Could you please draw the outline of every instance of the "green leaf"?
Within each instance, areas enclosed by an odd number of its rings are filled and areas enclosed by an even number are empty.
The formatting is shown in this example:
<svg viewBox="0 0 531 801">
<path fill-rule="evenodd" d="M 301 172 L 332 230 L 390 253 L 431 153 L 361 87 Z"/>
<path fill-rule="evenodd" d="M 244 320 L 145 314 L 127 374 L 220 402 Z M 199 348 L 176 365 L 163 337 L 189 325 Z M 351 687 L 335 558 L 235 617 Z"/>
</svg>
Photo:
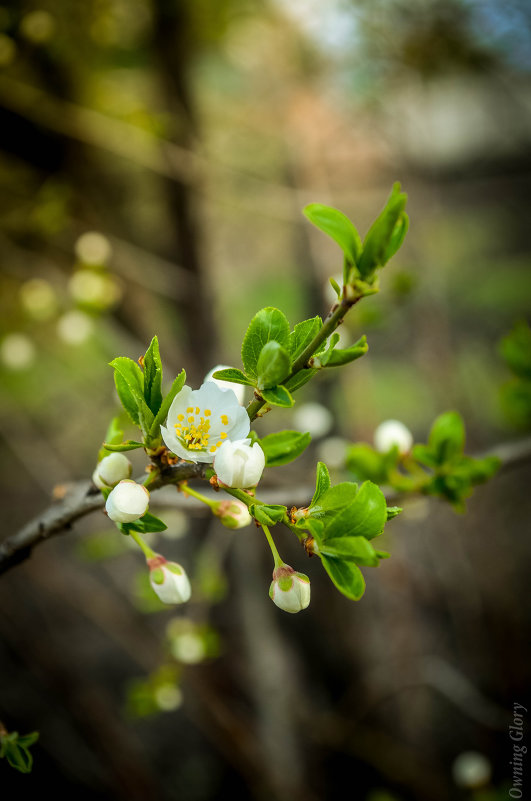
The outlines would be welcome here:
<svg viewBox="0 0 531 801">
<path fill-rule="evenodd" d="M 145 354 L 143 362 L 144 376 L 144 396 L 148 406 L 155 415 L 157 413 L 162 402 L 162 366 L 159 349 L 158 338 L 154 336 Z"/>
<path fill-rule="evenodd" d="M 366 443 L 357 443 L 347 448 L 346 457 L 346 463 L 347 469 L 351 471 L 357 479 L 363 480 L 369 480 L 379 484 L 389 482 L 389 476 L 390 472 L 396 465 L 399 459 L 399 452 L 398 448 L 392 448 L 388 453 L 380 453 Z"/>
<path fill-rule="evenodd" d="M 265 504 L 260 504 L 256 503 L 251 505 L 249 508 L 250 515 L 263 525 L 270 526 L 282 521 L 287 513 L 287 508 L 281 505 Z"/>
<path fill-rule="evenodd" d="M 330 277 L 329 280 L 330 283 L 335 292 L 336 292 L 338 299 L 341 297 L 342 290 L 340 286 L 336 280 L 332 277 Z"/>
<path fill-rule="evenodd" d="M 291 361 L 288 351 L 276 341 L 273 340 L 265 344 L 261 351 L 257 364 L 258 386 L 259 390 L 274 387 L 280 384 L 289 375 L 291 367 Z"/>
<path fill-rule="evenodd" d="M 104 442 L 110 445 L 119 443 L 123 440 L 124 434 L 121 425 L 119 417 L 113 417 L 108 427 L 105 435 Z M 98 454 L 98 462 L 102 460 L 107 455 L 111 452 L 103 444 Z"/>
<path fill-rule="evenodd" d="M 333 349 L 329 357 L 326 366 L 329 367 L 337 366 L 349 363 L 363 356 L 368 350 L 368 346 L 366 336 L 362 336 L 355 344 L 348 348 L 344 349 Z"/>
<path fill-rule="evenodd" d="M 311 435 L 308 433 L 302 433 L 297 431 L 285 430 L 286 431 L 275 432 L 264 437 L 259 442 L 266 456 L 266 466 L 270 467 L 283 465 L 293 461 L 304 451 L 311 441 Z"/>
<path fill-rule="evenodd" d="M 309 361 L 310 366 L 315 366 L 316 368 L 325 367 L 328 363 L 332 355 L 334 349 L 340 338 L 339 334 L 335 331 L 330 337 L 327 343 L 325 351 L 311 358 Z"/>
<path fill-rule="evenodd" d="M 273 307 L 266 307 L 258 312 L 253 318 L 246 332 L 242 345 L 242 361 L 247 375 L 253 378 L 257 378 L 257 366 L 259 357 L 263 347 L 270 341 L 276 341 L 285 348 L 289 348 L 289 324 L 284 314 L 279 310 Z"/>
<path fill-rule="evenodd" d="M 465 440 L 465 430 L 463 421 L 460 415 L 456 411 L 451 411 L 442 414 L 435 420 L 430 431 L 428 441 L 428 445 L 438 464 L 442 464 L 463 452 Z"/>
<path fill-rule="evenodd" d="M 323 555 L 321 558 L 322 563 L 329 576 L 339 591 L 351 600 L 358 600 L 363 596 L 365 589 L 365 580 L 360 570 L 354 562 L 345 560 L 335 557 Z"/>
<path fill-rule="evenodd" d="M 392 258 L 402 245 L 409 228 L 409 216 L 404 212 L 402 212 L 395 225 L 384 257 L 384 265 Z"/>
<path fill-rule="evenodd" d="M 292 362 L 296 361 L 298 357 L 302 354 L 318 333 L 322 326 L 322 319 L 317 315 L 316 317 L 305 320 L 297 324 L 289 336 L 289 348 Z"/>
<path fill-rule="evenodd" d="M 160 433 L 160 425 L 164 423 L 168 414 L 169 409 L 175 397 L 182 389 L 186 380 L 186 374 L 184 368 L 174 380 L 170 390 L 164 398 L 159 410 L 156 415 L 151 426 L 149 434 L 151 438 L 157 437 Z"/>
<path fill-rule="evenodd" d="M 255 386 L 255 383 L 248 378 L 242 371 L 236 368 L 225 368 L 217 371 L 213 374 L 213 378 L 230 382 L 251 386 Z"/>
<path fill-rule="evenodd" d="M 143 432 L 147 433 L 153 420 L 153 415 L 144 398 L 144 376 L 138 364 L 127 357 L 118 357 L 109 364 L 115 369 L 115 380 L 118 394 L 125 409 L 133 422 L 140 426 Z"/>
<path fill-rule="evenodd" d="M 284 385 L 291 393 L 297 390 L 309 381 L 319 370 L 314 369 L 304 368 L 299 371 L 293 376 L 284 383 Z"/>
<path fill-rule="evenodd" d="M 400 192 L 400 183 L 395 183 L 384 208 L 369 230 L 363 244 L 363 250 L 358 263 L 359 273 L 364 280 L 372 279 L 375 270 L 379 267 L 383 267 L 394 252 L 393 247 L 398 242 L 397 249 L 405 235 L 404 225 L 407 231 L 407 225 L 402 219 L 407 200 L 407 194 Z M 395 231 L 396 226 L 399 230 Z"/>
<path fill-rule="evenodd" d="M 144 447 L 144 443 L 131 440 L 128 440 L 117 444 L 113 444 L 105 442 L 103 447 L 106 451 L 111 452 L 124 452 L 133 450 Z"/>
<path fill-rule="evenodd" d="M 278 386 L 261 390 L 261 394 L 266 402 L 273 405 L 287 408 L 293 406 L 295 402 L 290 393 L 283 384 Z"/>
<path fill-rule="evenodd" d="M 342 482 L 323 491 L 318 497 L 316 502 L 312 502 L 310 506 L 310 515 L 318 519 L 333 517 L 352 503 L 358 493 L 358 485 L 351 482 Z M 326 475 L 323 480 L 326 484 Z"/>
<path fill-rule="evenodd" d="M 348 561 L 352 561 L 360 565 L 377 567 L 379 563 L 379 559 L 375 550 L 369 540 L 362 536 L 347 536 L 336 538 L 327 539 L 322 544 L 318 542 L 319 549 L 319 553 L 325 556 L 329 556 Z"/>
<path fill-rule="evenodd" d="M 318 461 L 316 469 L 316 487 L 310 506 L 316 505 L 321 496 L 330 488 L 331 482 L 328 468 L 324 462 Z"/>
<path fill-rule="evenodd" d="M 367 480 L 362 485 L 353 500 L 336 514 L 325 525 L 324 542 L 330 539 L 346 536 L 362 536 L 370 540 L 382 533 L 387 517 L 387 506 L 385 497 L 379 487 Z"/>
<path fill-rule="evenodd" d="M 167 528 L 166 524 L 161 520 L 149 512 L 146 512 L 142 517 L 135 521 L 130 523 L 117 523 L 118 528 L 125 534 L 129 534 L 130 531 L 134 531 L 142 533 L 159 532 L 166 530 Z"/>
<path fill-rule="evenodd" d="M 390 520 L 402 513 L 403 509 L 403 508 L 395 506 L 391 507 L 387 507 L 387 520 Z"/>
<path fill-rule="evenodd" d="M 316 203 L 306 205 L 303 211 L 304 215 L 319 229 L 332 238 L 341 248 L 347 261 L 352 265 L 356 265 L 360 256 L 362 248 L 361 240 L 358 232 L 353 224 L 345 214 L 335 208 Z"/>
</svg>

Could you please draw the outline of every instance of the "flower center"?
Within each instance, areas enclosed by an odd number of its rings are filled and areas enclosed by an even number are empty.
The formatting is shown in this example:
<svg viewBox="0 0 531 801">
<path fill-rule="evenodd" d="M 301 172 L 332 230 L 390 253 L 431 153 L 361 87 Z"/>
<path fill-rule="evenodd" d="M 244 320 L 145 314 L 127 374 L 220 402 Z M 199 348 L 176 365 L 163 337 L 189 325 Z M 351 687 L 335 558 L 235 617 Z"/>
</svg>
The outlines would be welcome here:
<svg viewBox="0 0 531 801">
<path fill-rule="evenodd" d="M 187 450 L 199 450 L 204 451 L 207 449 L 213 454 L 221 445 L 223 440 L 227 438 L 227 434 L 224 430 L 217 435 L 218 442 L 209 445 L 211 434 L 211 417 L 212 413 L 210 409 L 201 410 L 200 407 L 188 407 L 186 410 L 186 416 L 180 413 L 177 417 L 178 421 L 175 425 L 176 435 Z M 221 414 L 220 419 L 223 426 L 228 426 L 229 421 L 227 414 Z"/>
</svg>

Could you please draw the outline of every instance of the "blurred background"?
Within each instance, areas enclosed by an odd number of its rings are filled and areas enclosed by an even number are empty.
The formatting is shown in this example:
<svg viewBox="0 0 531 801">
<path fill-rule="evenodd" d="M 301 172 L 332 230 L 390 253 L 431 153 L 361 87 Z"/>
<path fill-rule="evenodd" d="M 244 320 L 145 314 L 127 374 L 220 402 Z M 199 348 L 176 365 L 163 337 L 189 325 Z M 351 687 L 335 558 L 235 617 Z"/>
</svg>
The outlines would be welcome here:
<svg viewBox="0 0 531 801">
<path fill-rule="evenodd" d="M 411 225 L 404 247 L 381 277 L 381 293 L 357 306 L 344 328 L 345 342 L 367 333 L 370 350 L 365 358 L 300 390 L 294 412 L 276 410 L 257 425 L 259 435 L 283 426 L 314 432 L 311 453 L 264 478 L 263 488 L 288 505 L 311 499 L 315 459 L 323 457 L 342 479 L 346 442 L 371 441 L 374 428 L 386 418 L 399 418 L 423 441 L 436 414 L 455 407 L 465 418 L 470 454 L 529 434 L 530 408 L 511 402 L 512 375 L 499 352 L 499 340 L 530 313 L 529 226 L 531 151 L 531 7 L 522 0 L 137 0 L 0 0 L 0 431 L 3 538 L 48 505 L 54 486 L 90 476 L 109 420 L 118 410 L 109 360 L 120 354 L 137 359 L 157 333 L 168 380 L 184 367 L 193 386 L 218 362 L 240 367 L 239 345 L 251 316 L 263 305 L 279 306 L 293 325 L 305 316 L 325 313 L 331 301 L 327 277 L 341 273 L 340 250 L 307 223 L 300 211 L 308 201 L 335 205 L 365 233 L 397 179 L 408 193 Z M 506 799 L 511 782 L 513 704 L 526 704 L 530 653 L 529 565 L 530 467 L 525 461 L 476 491 L 463 517 L 437 501 L 409 500 L 382 543 L 393 555 L 376 571 L 366 570 L 367 595 L 356 605 L 336 592 L 316 559 L 311 561 L 285 531 L 276 537 L 283 557 L 312 580 L 312 605 L 302 615 L 287 616 L 269 602 L 270 556 L 258 529 L 229 531 L 171 492 L 152 503 L 170 526 L 155 546 L 184 564 L 194 581 L 193 601 L 183 610 L 164 608 L 149 590 L 143 560 L 98 513 L 36 550 L 31 559 L 0 578 L 0 718 L 9 730 L 41 731 L 32 775 L 22 776 L 0 761 L 1 785 L 18 793 L 53 792 L 58 798 L 202 801 L 227 798 L 331 800 L 341 793 L 361 801 Z M 145 465 L 135 451 L 138 474 Z"/>
</svg>

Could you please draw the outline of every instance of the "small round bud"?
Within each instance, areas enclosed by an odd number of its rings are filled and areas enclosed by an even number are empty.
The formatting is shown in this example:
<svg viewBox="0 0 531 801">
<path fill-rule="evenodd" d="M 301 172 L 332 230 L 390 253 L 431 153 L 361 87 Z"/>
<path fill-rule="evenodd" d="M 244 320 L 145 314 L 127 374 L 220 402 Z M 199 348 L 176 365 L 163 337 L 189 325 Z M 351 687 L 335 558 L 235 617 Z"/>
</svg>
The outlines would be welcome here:
<svg viewBox="0 0 531 801">
<path fill-rule="evenodd" d="M 376 429 L 374 433 L 374 442 L 376 450 L 386 454 L 392 447 L 396 446 L 402 455 L 409 453 L 413 444 L 413 437 L 409 429 L 400 421 L 391 419 L 381 423 Z"/>
<path fill-rule="evenodd" d="M 491 766 L 489 760 L 481 753 L 474 751 L 467 751 L 460 754 L 454 761 L 452 767 L 452 774 L 456 785 L 468 789 L 478 789 L 488 784 L 491 776 Z"/>
<path fill-rule="evenodd" d="M 122 453 L 116 452 L 104 457 L 98 464 L 92 476 L 93 481 L 99 489 L 113 487 L 121 481 L 130 478 L 132 471 L 132 465 L 129 459 Z"/>
<path fill-rule="evenodd" d="M 228 365 L 216 365 L 205 377 L 203 382 L 211 381 L 217 385 L 220 389 L 231 389 L 235 394 L 240 404 L 243 404 L 245 393 L 245 386 L 241 384 L 220 379 L 213 378 L 213 374 L 218 371 L 225 369 L 227 369 Z"/>
<path fill-rule="evenodd" d="M 274 603 L 280 608 L 289 613 L 296 613 L 308 607 L 310 600 L 310 582 L 308 577 L 304 574 L 295 571 L 288 564 L 273 570 L 273 580 L 270 586 L 269 594 Z"/>
<path fill-rule="evenodd" d="M 125 523 L 133 522 L 141 517 L 146 513 L 149 503 L 149 492 L 143 485 L 139 484 L 132 480 L 121 480 L 114 488 L 109 495 L 107 499 L 105 508 L 108 515 L 114 522 Z"/>
<path fill-rule="evenodd" d="M 214 510 L 214 514 L 219 517 L 223 525 L 232 529 L 236 529 L 244 527 L 248 525 L 253 521 L 247 507 L 243 502 L 236 500 L 231 501 L 227 500 L 218 503 Z"/>
<path fill-rule="evenodd" d="M 265 454 L 258 443 L 250 444 L 250 439 L 242 439 L 233 441 L 226 440 L 219 449 L 215 456 L 213 466 L 219 481 L 227 486 L 235 488 L 246 488 L 256 486 L 260 480 L 265 464 Z"/>
<path fill-rule="evenodd" d="M 161 601 L 166 604 L 180 604 L 188 601 L 191 595 L 191 586 L 187 575 L 182 566 L 174 562 L 168 562 L 161 554 L 147 560 L 150 571 L 150 582 L 153 589 Z"/>
</svg>

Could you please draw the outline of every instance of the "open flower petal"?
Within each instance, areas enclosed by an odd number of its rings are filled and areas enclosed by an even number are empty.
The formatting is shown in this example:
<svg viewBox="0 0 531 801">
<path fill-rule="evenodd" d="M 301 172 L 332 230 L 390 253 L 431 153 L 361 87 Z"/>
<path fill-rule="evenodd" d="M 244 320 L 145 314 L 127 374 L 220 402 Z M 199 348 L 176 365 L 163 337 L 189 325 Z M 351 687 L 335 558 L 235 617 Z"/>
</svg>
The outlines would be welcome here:
<svg viewBox="0 0 531 801">
<path fill-rule="evenodd" d="M 235 394 L 231 389 L 222 389 L 211 381 L 207 381 L 196 391 L 185 385 L 175 398 L 169 410 L 166 427 L 161 426 L 161 433 L 166 446 L 179 457 L 188 461 L 211 463 L 216 453 L 224 441 L 244 438 L 249 433 L 250 423 L 246 410 L 241 407 Z"/>
</svg>

